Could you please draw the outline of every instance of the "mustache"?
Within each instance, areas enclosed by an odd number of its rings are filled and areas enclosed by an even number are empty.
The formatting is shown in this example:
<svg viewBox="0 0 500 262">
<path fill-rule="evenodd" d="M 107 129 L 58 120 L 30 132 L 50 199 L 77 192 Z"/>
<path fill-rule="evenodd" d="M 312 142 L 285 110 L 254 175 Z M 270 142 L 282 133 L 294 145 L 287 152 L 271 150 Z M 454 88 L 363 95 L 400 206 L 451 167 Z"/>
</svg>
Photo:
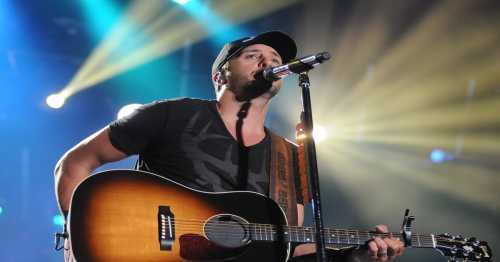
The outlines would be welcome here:
<svg viewBox="0 0 500 262">
<path fill-rule="evenodd" d="M 236 95 L 236 99 L 241 102 L 244 101 L 249 101 L 254 98 L 258 97 L 266 92 L 271 89 L 273 82 L 268 80 L 264 79 L 263 74 L 262 75 L 263 70 L 258 70 L 254 75 L 254 79 L 247 82 L 242 89 L 242 90 L 243 91 Z"/>
</svg>

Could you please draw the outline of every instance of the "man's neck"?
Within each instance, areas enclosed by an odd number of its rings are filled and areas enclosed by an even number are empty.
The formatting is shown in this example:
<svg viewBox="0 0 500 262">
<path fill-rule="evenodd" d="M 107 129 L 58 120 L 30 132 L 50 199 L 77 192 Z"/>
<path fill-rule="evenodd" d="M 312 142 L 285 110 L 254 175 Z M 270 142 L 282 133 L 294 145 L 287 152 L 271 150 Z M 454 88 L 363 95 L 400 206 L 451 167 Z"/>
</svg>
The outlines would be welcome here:
<svg viewBox="0 0 500 262">
<path fill-rule="evenodd" d="M 261 97 L 250 100 L 251 104 L 249 108 L 247 116 L 244 120 L 243 129 L 243 134 L 252 136 L 265 134 L 264 131 L 264 124 L 268 109 L 269 99 Z M 220 98 L 218 101 L 218 107 L 219 113 L 230 131 L 234 131 L 235 124 L 238 119 L 238 113 L 245 102 L 241 102 L 236 100 L 233 93 L 226 91 Z"/>
</svg>

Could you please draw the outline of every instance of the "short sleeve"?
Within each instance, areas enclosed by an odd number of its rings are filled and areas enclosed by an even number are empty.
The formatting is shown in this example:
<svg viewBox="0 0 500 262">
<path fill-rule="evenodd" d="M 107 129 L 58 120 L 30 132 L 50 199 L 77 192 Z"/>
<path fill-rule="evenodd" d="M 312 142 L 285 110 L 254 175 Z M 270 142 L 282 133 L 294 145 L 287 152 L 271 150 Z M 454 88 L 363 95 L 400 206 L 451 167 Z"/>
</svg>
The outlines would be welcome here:
<svg viewBox="0 0 500 262">
<path fill-rule="evenodd" d="M 144 105 L 128 116 L 114 121 L 109 126 L 109 137 L 112 144 L 114 146 L 121 151 L 129 155 L 137 154 L 145 151 L 147 147 L 155 143 L 166 124 L 168 112 L 168 102 L 164 101 L 160 102 L 155 102 Z"/>
</svg>

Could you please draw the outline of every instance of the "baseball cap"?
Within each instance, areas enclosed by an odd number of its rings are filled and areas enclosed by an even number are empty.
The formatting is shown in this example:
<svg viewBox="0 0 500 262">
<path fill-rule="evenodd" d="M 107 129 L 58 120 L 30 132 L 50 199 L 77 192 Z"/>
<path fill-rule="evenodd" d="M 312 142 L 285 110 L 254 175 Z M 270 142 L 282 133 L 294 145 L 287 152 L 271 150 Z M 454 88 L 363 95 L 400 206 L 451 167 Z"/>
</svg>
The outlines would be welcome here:
<svg viewBox="0 0 500 262">
<path fill-rule="evenodd" d="M 295 42 L 291 37 L 284 33 L 279 31 L 270 31 L 251 37 L 245 37 L 231 42 L 224 45 L 222 49 L 215 60 L 212 66 L 212 74 L 219 70 L 224 64 L 232 58 L 239 54 L 242 50 L 248 46 L 255 44 L 263 44 L 271 47 L 276 50 L 281 57 L 284 64 L 295 58 L 297 52 L 297 48 Z"/>
</svg>

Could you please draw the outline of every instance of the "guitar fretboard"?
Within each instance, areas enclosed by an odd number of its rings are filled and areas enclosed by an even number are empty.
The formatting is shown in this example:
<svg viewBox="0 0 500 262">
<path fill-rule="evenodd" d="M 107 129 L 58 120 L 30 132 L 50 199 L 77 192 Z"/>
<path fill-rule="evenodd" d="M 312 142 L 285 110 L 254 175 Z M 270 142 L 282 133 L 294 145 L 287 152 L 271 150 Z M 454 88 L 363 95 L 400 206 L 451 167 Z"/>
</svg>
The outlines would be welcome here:
<svg viewBox="0 0 500 262">
<path fill-rule="evenodd" d="M 261 224 L 249 224 L 249 232 L 250 230 L 252 240 L 269 241 L 275 241 L 282 240 L 286 242 L 309 243 L 313 243 L 316 241 L 315 236 L 315 229 L 311 227 L 297 227 L 289 226 L 277 227 L 273 225 Z M 326 244 L 349 245 L 363 245 L 375 237 L 390 237 L 401 238 L 401 233 L 376 233 L 367 231 L 363 231 L 342 229 L 325 229 L 324 234 Z M 436 244 L 435 236 L 431 234 L 418 234 L 414 233 L 411 237 L 412 247 L 419 248 L 435 248 Z"/>
</svg>

